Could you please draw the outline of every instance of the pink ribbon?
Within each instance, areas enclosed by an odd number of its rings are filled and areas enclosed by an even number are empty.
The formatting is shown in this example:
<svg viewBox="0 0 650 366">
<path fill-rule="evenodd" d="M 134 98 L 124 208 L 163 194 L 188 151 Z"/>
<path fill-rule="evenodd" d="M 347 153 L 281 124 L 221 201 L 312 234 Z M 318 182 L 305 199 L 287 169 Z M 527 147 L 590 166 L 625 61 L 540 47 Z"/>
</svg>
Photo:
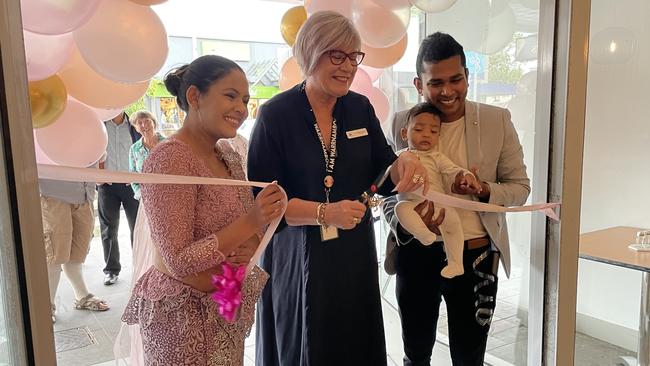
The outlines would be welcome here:
<svg viewBox="0 0 650 366">
<path fill-rule="evenodd" d="M 246 265 L 241 265 L 235 268 L 229 263 L 224 262 L 222 265 L 222 274 L 212 276 L 212 283 L 215 289 L 211 296 L 214 301 L 219 305 L 218 310 L 219 314 L 228 322 L 234 322 L 237 316 L 238 309 L 241 304 L 241 292 L 242 284 L 246 274 Z"/>
</svg>

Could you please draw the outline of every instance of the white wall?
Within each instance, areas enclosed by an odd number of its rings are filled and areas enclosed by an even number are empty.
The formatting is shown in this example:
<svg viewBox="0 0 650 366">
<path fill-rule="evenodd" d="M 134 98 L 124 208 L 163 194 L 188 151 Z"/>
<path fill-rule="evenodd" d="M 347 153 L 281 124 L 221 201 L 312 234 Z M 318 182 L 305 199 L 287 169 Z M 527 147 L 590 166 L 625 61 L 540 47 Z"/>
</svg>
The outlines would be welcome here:
<svg viewBox="0 0 650 366">
<path fill-rule="evenodd" d="M 588 80 L 581 222 L 581 232 L 588 232 L 615 226 L 650 227 L 650 114 L 648 108 L 650 100 L 650 24 L 647 20 L 650 16 L 650 4 L 645 0 L 592 0 L 591 27 L 591 44 Z M 578 329 L 630 349 L 636 349 L 635 342 L 622 334 L 638 330 L 638 317 L 640 302 L 640 273 L 632 270 L 616 268 L 609 265 L 580 260 L 578 283 Z M 611 27 L 621 27 L 630 30 L 635 40 L 635 50 L 633 56 L 627 60 L 615 60 L 623 63 L 602 63 L 595 59 L 595 54 L 603 54 L 603 43 L 597 42 L 601 35 L 619 33 Z M 594 326 L 595 318 L 611 324 L 610 329 Z M 617 47 L 620 51 L 630 39 L 618 39 Z"/>
</svg>

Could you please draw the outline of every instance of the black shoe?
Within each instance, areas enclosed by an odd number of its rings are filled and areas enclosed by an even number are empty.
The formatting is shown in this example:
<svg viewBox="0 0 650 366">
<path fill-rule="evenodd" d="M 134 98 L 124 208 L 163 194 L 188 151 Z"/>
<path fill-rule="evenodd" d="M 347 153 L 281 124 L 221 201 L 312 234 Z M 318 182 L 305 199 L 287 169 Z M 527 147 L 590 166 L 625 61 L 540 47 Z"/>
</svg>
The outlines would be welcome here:
<svg viewBox="0 0 650 366">
<path fill-rule="evenodd" d="M 108 286 L 112 285 L 116 283 L 118 279 L 118 275 L 117 274 L 113 274 L 109 273 L 105 275 L 104 281 L 104 285 Z"/>
</svg>

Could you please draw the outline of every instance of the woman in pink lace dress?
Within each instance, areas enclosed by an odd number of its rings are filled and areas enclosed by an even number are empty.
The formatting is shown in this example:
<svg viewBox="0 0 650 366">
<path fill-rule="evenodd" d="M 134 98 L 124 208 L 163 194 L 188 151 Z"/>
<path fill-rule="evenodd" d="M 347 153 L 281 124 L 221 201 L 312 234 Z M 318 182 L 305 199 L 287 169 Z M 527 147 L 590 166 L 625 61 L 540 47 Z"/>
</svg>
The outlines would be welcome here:
<svg viewBox="0 0 650 366">
<path fill-rule="evenodd" d="M 283 195 L 277 185 L 270 185 L 254 200 L 249 187 L 155 184 L 142 184 L 142 200 L 150 226 L 151 238 L 158 253 L 155 264 L 136 282 L 122 320 L 140 326 L 146 365 L 243 365 L 244 340 L 253 323 L 255 303 L 268 277 L 261 269 L 255 268 L 243 283 L 243 302 L 237 322 L 229 323 L 222 318 L 209 294 L 212 290 L 211 275 L 218 272 L 223 261 L 239 264 L 248 263 L 259 242 L 258 235 L 263 227 L 279 216 L 284 208 Z M 177 97 L 178 105 L 188 113 L 183 126 L 178 132 L 155 149 L 144 164 L 143 172 L 191 176 L 245 179 L 241 158 L 226 140 L 235 136 L 237 129 L 247 117 L 248 84 L 242 69 L 230 60 L 216 56 L 203 56 L 169 74 L 164 82 L 168 90 Z"/>
</svg>

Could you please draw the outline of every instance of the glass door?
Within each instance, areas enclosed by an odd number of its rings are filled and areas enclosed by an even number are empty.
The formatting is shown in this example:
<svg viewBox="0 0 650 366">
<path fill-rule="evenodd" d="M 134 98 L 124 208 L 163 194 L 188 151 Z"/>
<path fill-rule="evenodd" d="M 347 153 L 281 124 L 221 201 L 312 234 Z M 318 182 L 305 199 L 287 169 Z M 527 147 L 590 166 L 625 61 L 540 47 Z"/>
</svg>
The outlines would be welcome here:
<svg viewBox="0 0 650 366">
<path fill-rule="evenodd" d="M 648 303 L 650 270 L 650 208 L 650 194 L 646 192 L 650 178 L 650 128 L 647 118 L 648 94 L 645 90 L 650 81 L 648 66 L 650 62 L 650 26 L 647 21 L 650 11 L 650 3 L 644 0 L 592 0 L 590 9 L 589 44 L 582 177 L 582 190 L 576 308 L 575 365 L 610 364 L 650 366 L 650 324 Z"/>
</svg>

